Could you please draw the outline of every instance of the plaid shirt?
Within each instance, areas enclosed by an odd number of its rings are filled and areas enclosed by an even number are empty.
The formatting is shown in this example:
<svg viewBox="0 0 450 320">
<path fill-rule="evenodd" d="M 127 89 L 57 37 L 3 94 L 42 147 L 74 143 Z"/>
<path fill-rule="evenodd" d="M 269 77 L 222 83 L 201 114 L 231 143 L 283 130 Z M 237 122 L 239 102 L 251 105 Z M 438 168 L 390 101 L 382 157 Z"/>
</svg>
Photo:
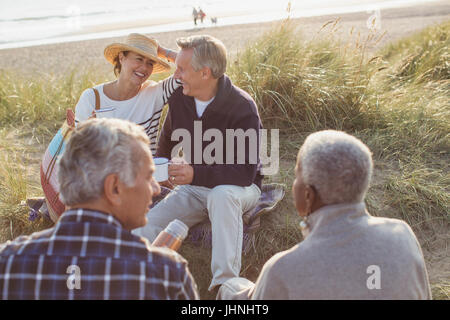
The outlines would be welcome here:
<svg viewBox="0 0 450 320">
<path fill-rule="evenodd" d="M 148 245 L 139 238 L 123 228 L 118 220 L 112 216 L 104 213 L 79 209 L 65 212 L 54 227 L 28 236 L 23 236 L 0 245 L 0 299 L 7 299 L 182 299 L 199 299 L 197 287 L 187 266 L 187 261 L 174 251 L 166 248 L 159 248 Z"/>
</svg>

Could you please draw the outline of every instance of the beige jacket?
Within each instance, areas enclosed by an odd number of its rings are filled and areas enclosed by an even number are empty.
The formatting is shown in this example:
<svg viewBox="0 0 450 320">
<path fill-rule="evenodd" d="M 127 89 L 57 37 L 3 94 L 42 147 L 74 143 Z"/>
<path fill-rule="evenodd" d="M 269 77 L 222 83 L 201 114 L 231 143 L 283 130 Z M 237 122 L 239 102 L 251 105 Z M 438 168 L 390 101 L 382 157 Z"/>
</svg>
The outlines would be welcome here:
<svg viewBox="0 0 450 320">
<path fill-rule="evenodd" d="M 411 228 L 403 220 L 373 217 L 366 210 L 364 203 L 325 206 L 309 216 L 310 233 L 305 240 L 288 250 L 275 255 L 266 263 L 254 287 L 250 288 L 248 281 L 231 280 L 222 291 L 222 298 L 233 298 L 228 289 L 238 283 L 234 298 L 247 298 L 246 292 L 253 299 L 284 299 L 288 300 L 299 299 L 431 299 L 431 291 L 427 272 L 421 248 Z M 245 284 L 249 290 L 241 290 Z M 223 295 L 227 290 L 228 294 Z"/>
</svg>

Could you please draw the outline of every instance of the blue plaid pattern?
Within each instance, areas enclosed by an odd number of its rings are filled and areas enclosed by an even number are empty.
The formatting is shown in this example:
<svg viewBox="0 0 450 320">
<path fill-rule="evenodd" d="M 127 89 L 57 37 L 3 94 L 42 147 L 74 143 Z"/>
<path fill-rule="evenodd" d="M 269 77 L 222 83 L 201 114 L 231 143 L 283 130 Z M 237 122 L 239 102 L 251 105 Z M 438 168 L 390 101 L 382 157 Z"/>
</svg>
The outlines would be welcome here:
<svg viewBox="0 0 450 320">
<path fill-rule="evenodd" d="M 122 227 L 119 221 L 110 215 L 100 212 L 78 209 L 65 212 L 54 227 L 28 236 L 22 236 L 0 245 L 0 299 L 83 299 L 87 300 L 100 299 L 153 299 L 157 300 L 172 299 L 199 299 L 197 287 L 187 266 L 187 261 L 174 251 L 166 248 L 153 247 Z M 78 268 L 80 277 L 76 278 L 73 265 Z M 78 287 L 76 279 L 80 279 Z"/>
</svg>

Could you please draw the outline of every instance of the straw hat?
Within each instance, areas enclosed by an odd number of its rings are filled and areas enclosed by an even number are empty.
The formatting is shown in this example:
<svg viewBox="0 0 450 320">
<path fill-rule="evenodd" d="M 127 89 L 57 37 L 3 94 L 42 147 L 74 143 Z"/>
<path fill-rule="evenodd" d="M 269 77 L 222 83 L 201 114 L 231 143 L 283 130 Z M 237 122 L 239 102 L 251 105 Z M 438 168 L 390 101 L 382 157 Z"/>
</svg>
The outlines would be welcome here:
<svg viewBox="0 0 450 320">
<path fill-rule="evenodd" d="M 153 73 L 159 73 L 171 70 L 170 69 L 170 65 L 165 61 L 159 58 L 157 52 L 158 47 L 158 43 L 156 40 L 137 33 L 132 33 L 127 36 L 124 43 L 114 43 L 107 46 L 104 51 L 104 55 L 108 62 L 114 65 L 114 60 L 120 52 L 125 51 L 132 51 L 150 59 L 156 62 L 153 67 Z"/>
</svg>

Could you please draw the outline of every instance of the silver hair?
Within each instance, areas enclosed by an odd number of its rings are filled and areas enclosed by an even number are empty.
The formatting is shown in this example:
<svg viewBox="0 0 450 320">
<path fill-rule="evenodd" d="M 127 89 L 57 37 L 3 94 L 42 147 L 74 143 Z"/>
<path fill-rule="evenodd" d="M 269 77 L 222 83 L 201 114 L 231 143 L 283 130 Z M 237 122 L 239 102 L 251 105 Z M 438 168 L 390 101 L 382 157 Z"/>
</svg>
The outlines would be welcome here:
<svg viewBox="0 0 450 320">
<path fill-rule="evenodd" d="M 301 165 L 301 171 L 303 182 L 314 187 L 318 193 L 320 198 L 324 204 L 354 203 L 363 201 L 370 184 L 373 168 L 372 156 L 368 147 L 358 139 L 344 132 L 332 130 L 324 130 L 309 135 L 300 149 L 298 156 L 298 160 Z"/>
<path fill-rule="evenodd" d="M 181 38 L 177 39 L 177 45 L 182 49 L 186 49 L 193 48 L 194 52 L 192 57 L 191 64 L 194 70 L 197 71 L 204 67 L 210 68 L 213 78 L 218 79 L 225 73 L 227 64 L 227 52 L 225 46 L 220 40 L 208 35 L 198 35 L 196 36 L 192 36 L 185 38 Z"/>
<path fill-rule="evenodd" d="M 103 186 L 105 178 L 111 174 L 116 173 L 121 181 L 130 187 L 134 186 L 137 175 L 140 168 L 144 152 L 151 154 L 148 147 L 150 143 L 149 139 L 142 127 L 128 121 L 117 119 L 90 119 L 80 124 L 72 134 L 58 163 L 59 167 L 58 178 L 60 186 L 60 197 L 63 203 L 70 206 L 88 202 L 99 198 L 103 193 Z"/>
</svg>

